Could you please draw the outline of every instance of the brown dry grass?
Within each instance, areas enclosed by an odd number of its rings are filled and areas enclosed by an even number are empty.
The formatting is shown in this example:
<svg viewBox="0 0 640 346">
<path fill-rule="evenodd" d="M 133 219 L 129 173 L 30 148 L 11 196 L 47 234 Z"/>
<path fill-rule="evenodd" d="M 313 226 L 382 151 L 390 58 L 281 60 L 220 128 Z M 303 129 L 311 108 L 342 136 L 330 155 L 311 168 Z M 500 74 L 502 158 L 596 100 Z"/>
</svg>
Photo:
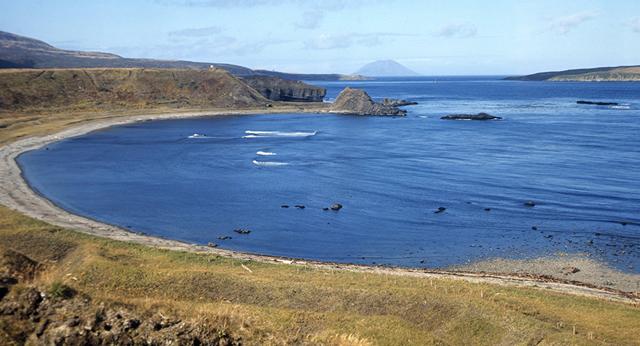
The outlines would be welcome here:
<svg viewBox="0 0 640 346">
<path fill-rule="evenodd" d="M 235 260 L 216 256 L 170 251 L 97 238 L 56 227 L 29 218 L 0 206 L 0 247 L 20 252 L 47 266 L 36 282 L 44 286 L 59 281 L 108 304 L 127 304 L 142 310 L 167 311 L 192 318 L 207 318 L 250 344 L 332 344 L 336 345 L 403 344 L 523 344 L 540 342 L 551 344 L 636 344 L 640 326 L 640 310 L 632 305 L 529 289 L 470 283 L 456 280 L 416 278 L 316 269 L 306 267 Z"/>
</svg>

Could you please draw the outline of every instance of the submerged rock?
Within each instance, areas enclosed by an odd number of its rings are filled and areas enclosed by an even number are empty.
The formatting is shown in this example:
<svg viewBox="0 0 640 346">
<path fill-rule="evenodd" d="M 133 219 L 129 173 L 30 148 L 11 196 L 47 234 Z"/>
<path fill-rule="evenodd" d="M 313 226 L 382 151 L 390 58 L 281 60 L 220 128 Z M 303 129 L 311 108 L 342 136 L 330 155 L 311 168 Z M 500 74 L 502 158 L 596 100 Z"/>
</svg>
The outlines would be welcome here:
<svg viewBox="0 0 640 346">
<path fill-rule="evenodd" d="M 500 120 L 503 118 L 495 116 L 482 112 L 481 113 L 475 114 L 454 114 L 448 115 L 441 117 L 441 119 L 446 120 Z"/>
<path fill-rule="evenodd" d="M 334 203 L 330 208 L 331 210 L 336 211 L 337 211 L 343 208 L 343 206 L 342 205 L 338 203 Z"/>
<path fill-rule="evenodd" d="M 529 207 L 535 207 L 536 205 L 537 204 L 533 201 L 529 200 L 529 201 L 524 202 L 524 206 Z"/>
<path fill-rule="evenodd" d="M 616 102 L 608 102 L 590 101 L 580 100 L 575 103 L 580 104 L 589 105 L 608 106 L 616 106 L 620 104 Z"/>
<path fill-rule="evenodd" d="M 355 89 L 348 87 L 341 92 L 336 100 L 331 106 L 330 111 L 332 113 L 359 115 L 388 116 L 405 116 L 407 111 L 396 108 L 398 107 L 385 105 L 381 103 L 374 102 L 366 92 L 360 89 Z"/>
<path fill-rule="evenodd" d="M 576 267 L 570 266 L 566 266 L 568 267 L 563 267 L 562 270 L 561 270 L 564 275 L 574 274 L 581 271 L 580 270 L 580 269 Z"/>
<path fill-rule="evenodd" d="M 239 234 L 247 234 L 251 233 L 251 230 L 245 229 L 239 228 L 241 229 L 234 229 L 234 233 L 235 232 Z"/>
<path fill-rule="evenodd" d="M 439 208 L 435 211 L 433 212 L 437 214 L 440 213 L 441 213 L 447 210 L 446 209 L 445 207 L 437 207 Z"/>
</svg>

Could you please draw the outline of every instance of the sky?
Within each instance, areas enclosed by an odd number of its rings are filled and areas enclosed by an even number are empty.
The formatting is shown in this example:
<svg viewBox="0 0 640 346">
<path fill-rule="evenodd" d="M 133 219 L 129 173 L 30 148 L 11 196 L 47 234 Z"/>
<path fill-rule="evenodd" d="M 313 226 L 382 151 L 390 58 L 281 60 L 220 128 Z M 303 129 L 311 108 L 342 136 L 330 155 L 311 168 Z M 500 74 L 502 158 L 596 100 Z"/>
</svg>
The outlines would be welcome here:
<svg viewBox="0 0 640 346">
<path fill-rule="evenodd" d="M 93 1 L 73 0 L 0 0 L 0 30 L 40 39 L 62 49 L 102 51 L 138 58 L 174 59 L 235 64 L 255 68 L 303 73 L 353 73 L 366 63 L 383 59 L 393 59 L 424 75 L 494 75 L 525 74 L 542 71 L 603 66 L 640 65 L 640 0 L 511 0 L 474 1 L 388 0 L 114 0 Z"/>
</svg>

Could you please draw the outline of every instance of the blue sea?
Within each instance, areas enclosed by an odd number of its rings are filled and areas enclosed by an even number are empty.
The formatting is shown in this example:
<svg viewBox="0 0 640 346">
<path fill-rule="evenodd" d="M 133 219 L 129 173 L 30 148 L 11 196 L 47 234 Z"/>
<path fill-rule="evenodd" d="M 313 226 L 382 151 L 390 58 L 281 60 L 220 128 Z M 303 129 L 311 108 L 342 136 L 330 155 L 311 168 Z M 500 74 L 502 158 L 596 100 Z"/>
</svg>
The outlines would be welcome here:
<svg viewBox="0 0 640 346">
<path fill-rule="evenodd" d="M 36 190 L 66 210 L 138 232 L 199 244 L 216 243 L 222 248 L 269 255 L 338 262 L 440 268 L 494 257 L 529 258 L 549 255 L 583 253 L 627 272 L 640 273 L 640 83 L 562 83 L 503 81 L 500 77 L 427 77 L 349 82 L 310 82 L 328 88 L 327 100 L 334 99 L 344 86 L 363 88 L 374 98 L 390 97 L 418 101 L 419 105 L 406 107 L 407 117 L 372 117 L 308 114 L 225 116 L 146 122 L 114 127 L 59 142 L 18 157 L 26 178 Z M 441 121 L 443 114 L 485 112 L 504 118 L 500 121 Z M 613 101 L 619 106 L 577 105 L 576 100 Z M 322 210 L 335 203 L 344 205 L 340 211 Z M 234 229 L 250 229 L 251 234 L 237 234 Z M 530 200 L 535 206 L 524 206 Z"/>
</svg>

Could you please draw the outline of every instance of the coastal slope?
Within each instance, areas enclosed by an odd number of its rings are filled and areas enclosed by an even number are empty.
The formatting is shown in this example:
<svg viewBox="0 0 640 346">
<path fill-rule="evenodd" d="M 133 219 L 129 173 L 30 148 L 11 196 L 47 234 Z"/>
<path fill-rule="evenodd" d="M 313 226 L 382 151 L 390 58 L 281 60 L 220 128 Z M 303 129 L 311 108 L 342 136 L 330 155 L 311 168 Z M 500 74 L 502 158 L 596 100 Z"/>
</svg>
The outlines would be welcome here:
<svg viewBox="0 0 640 346">
<path fill-rule="evenodd" d="M 166 106 L 175 108 L 188 107 L 254 107 L 265 106 L 269 101 L 258 92 L 223 69 L 193 70 L 189 69 L 149 69 L 133 68 L 126 69 L 38 69 L 0 70 L 0 110 L 20 110 L 46 108 L 51 109 L 88 109 L 147 108 L 157 106 Z"/>
<path fill-rule="evenodd" d="M 584 69 L 575 69 L 562 71 L 542 72 L 529 75 L 508 77 L 504 80 L 525 81 L 530 81 L 585 82 L 598 82 L 615 81 L 617 82 L 640 81 L 640 66 L 621 66 L 619 67 L 604 67 Z"/>
<path fill-rule="evenodd" d="M 223 69 L 236 76 L 242 77 L 253 76 L 270 76 L 290 80 L 341 80 L 364 79 L 360 76 L 336 74 L 302 74 L 263 70 L 255 70 L 238 65 L 209 62 L 198 62 L 179 60 L 170 60 L 127 58 L 115 54 L 100 52 L 92 52 L 60 49 L 40 40 L 11 33 L 0 31 L 0 69 L 5 68 L 161 68 L 184 69 L 208 69 L 212 67 Z"/>
</svg>

